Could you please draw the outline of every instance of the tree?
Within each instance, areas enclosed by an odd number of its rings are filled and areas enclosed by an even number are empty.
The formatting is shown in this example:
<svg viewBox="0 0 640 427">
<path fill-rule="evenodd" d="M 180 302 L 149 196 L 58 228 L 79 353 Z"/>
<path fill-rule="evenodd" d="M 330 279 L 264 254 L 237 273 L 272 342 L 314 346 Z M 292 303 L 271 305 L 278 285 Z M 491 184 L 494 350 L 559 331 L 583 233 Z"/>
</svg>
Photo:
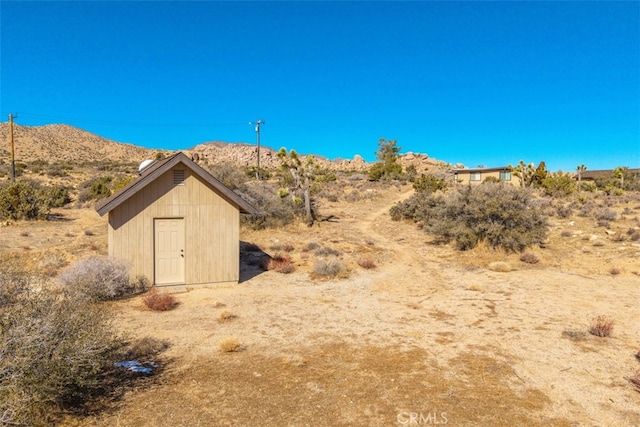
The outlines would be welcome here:
<svg viewBox="0 0 640 427">
<path fill-rule="evenodd" d="M 311 183 L 314 178 L 315 166 L 312 156 L 307 156 L 305 161 L 303 162 L 293 148 L 288 154 L 283 146 L 277 154 L 281 161 L 282 169 L 288 172 L 291 176 L 292 180 L 291 185 L 291 189 L 294 195 L 301 192 L 303 196 L 306 218 L 306 222 L 308 226 L 312 226 L 317 219 L 311 201 L 310 191 Z"/>
<path fill-rule="evenodd" d="M 398 179 L 402 177 L 402 166 L 397 162 L 401 148 L 397 146 L 397 140 L 388 140 L 381 138 L 378 143 L 378 150 L 375 152 L 378 162 L 373 165 L 369 171 L 369 178 L 374 181 Z"/>
<path fill-rule="evenodd" d="M 580 164 L 582 165 L 577 166 L 576 171 L 577 171 L 578 181 L 578 192 L 582 191 L 581 190 L 581 181 L 582 173 L 586 171 L 587 167 L 583 164 Z"/>
<path fill-rule="evenodd" d="M 520 161 L 516 167 L 509 165 L 509 168 L 513 175 L 519 178 L 521 183 L 521 187 L 524 188 L 528 186 L 531 186 L 533 182 L 533 178 L 535 174 L 536 170 L 533 163 L 525 164 L 524 160 L 520 160 Z"/>
<path fill-rule="evenodd" d="M 531 185 L 537 188 L 543 187 L 543 181 L 547 178 L 548 174 L 545 161 L 541 161 L 535 171 L 533 175 Z"/>
<path fill-rule="evenodd" d="M 613 170 L 613 177 L 617 180 L 618 180 L 620 187 L 621 190 L 624 190 L 624 182 L 625 172 L 629 169 L 625 167 L 618 167 Z"/>
</svg>

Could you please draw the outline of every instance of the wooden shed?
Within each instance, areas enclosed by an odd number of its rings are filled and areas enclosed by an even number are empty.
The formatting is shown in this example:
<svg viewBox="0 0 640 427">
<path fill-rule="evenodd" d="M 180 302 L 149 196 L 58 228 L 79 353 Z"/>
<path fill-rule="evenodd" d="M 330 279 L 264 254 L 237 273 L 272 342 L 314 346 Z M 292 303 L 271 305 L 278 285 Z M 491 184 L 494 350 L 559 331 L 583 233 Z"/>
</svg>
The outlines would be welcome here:
<svg viewBox="0 0 640 427">
<path fill-rule="evenodd" d="M 239 281 L 239 219 L 241 213 L 254 214 L 258 213 L 253 207 L 181 152 L 170 157 L 153 163 L 142 170 L 140 176 L 115 194 L 97 203 L 96 210 L 101 216 L 108 214 L 108 249 L 110 257 L 131 263 L 131 276 L 143 275 L 156 285 L 192 285 Z"/>
</svg>

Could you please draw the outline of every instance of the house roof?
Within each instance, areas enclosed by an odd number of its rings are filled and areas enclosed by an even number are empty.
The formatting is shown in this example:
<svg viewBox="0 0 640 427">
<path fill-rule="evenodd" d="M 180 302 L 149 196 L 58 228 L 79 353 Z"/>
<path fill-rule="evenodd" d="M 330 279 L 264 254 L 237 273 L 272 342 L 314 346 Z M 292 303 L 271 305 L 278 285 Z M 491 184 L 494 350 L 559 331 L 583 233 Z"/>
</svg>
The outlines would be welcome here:
<svg viewBox="0 0 640 427">
<path fill-rule="evenodd" d="M 455 173 L 464 172 L 470 173 L 473 172 L 489 172 L 504 171 L 508 171 L 510 170 L 509 166 L 504 166 L 502 167 L 498 167 L 488 168 L 484 167 L 474 168 L 462 168 L 454 169 L 451 171 Z"/>
<path fill-rule="evenodd" d="M 175 166 L 181 163 L 188 167 L 192 172 L 210 185 L 216 190 L 230 203 L 237 208 L 242 213 L 258 215 L 258 211 L 243 199 L 219 181 L 208 172 L 190 159 L 183 152 L 179 152 L 169 157 L 155 162 L 143 169 L 140 176 L 109 197 L 98 201 L 96 205 L 96 211 L 102 216 L 119 206 L 137 193 L 160 176 Z"/>
</svg>

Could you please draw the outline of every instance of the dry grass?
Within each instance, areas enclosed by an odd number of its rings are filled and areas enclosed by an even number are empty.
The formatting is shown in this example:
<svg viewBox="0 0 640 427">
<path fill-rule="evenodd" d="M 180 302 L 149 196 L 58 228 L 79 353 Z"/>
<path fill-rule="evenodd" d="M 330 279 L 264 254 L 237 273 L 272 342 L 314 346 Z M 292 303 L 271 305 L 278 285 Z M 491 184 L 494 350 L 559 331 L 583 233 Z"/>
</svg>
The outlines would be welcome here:
<svg viewBox="0 0 640 427">
<path fill-rule="evenodd" d="M 171 310 L 177 306 L 178 302 L 174 296 L 170 294 L 158 291 L 156 287 L 152 287 L 148 293 L 143 299 L 144 304 L 149 308 L 154 311 L 166 311 Z"/>
<path fill-rule="evenodd" d="M 239 352 L 243 350 L 243 346 L 237 338 L 230 337 L 222 340 L 219 344 L 219 350 L 224 353 L 228 353 Z"/>
<path fill-rule="evenodd" d="M 606 316 L 598 316 L 593 319 L 589 328 L 589 333 L 595 336 L 602 337 L 607 337 L 611 336 L 615 322 L 614 320 Z"/>
<path fill-rule="evenodd" d="M 564 330 L 561 335 L 574 341 L 581 341 L 586 339 L 587 335 L 588 334 L 584 331 L 580 330 Z"/>
<path fill-rule="evenodd" d="M 228 322 L 237 319 L 237 315 L 227 310 L 221 312 L 218 318 L 219 322 Z"/>
<path fill-rule="evenodd" d="M 345 277 L 347 271 L 342 261 L 336 258 L 332 257 L 328 259 L 320 258 L 315 261 L 313 267 L 312 276 L 322 278 L 328 278 Z"/>
<path fill-rule="evenodd" d="M 494 261 L 496 262 L 492 262 L 488 265 L 488 269 L 492 271 L 499 272 L 508 272 L 512 271 L 512 267 L 506 262 L 502 261 Z"/>
</svg>

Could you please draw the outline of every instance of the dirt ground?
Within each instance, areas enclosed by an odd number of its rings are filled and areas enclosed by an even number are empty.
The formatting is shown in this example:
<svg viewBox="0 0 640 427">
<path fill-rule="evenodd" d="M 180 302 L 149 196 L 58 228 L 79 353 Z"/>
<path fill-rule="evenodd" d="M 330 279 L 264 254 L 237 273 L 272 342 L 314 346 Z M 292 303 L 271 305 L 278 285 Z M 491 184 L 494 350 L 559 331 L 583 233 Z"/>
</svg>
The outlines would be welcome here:
<svg viewBox="0 0 640 427">
<path fill-rule="evenodd" d="M 608 235 L 591 217 L 551 218 L 550 238 L 545 248 L 532 250 L 541 260 L 537 265 L 521 262 L 518 256 L 480 247 L 466 253 L 436 242 L 412 223 L 390 221 L 388 208 L 411 194 L 411 186 L 402 186 L 362 202 L 325 202 L 322 212 L 336 216 L 311 228 L 302 225 L 274 231 L 242 231 L 241 241 L 257 245 L 270 256 L 288 249 L 297 269 L 290 274 L 259 270 L 255 263 L 243 262 L 240 284 L 171 289 L 180 305 L 170 312 L 150 312 L 139 297 L 104 305 L 115 313 L 118 327 L 133 339 L 149 336 L 170 343 L 159 359 L 164 371 L 155 378 L 143 380 L 105 411 L 82 418 L 67 417 L 64 426 L 289 426 L 492 425 L 640 426 L 640 395 L 627 380 L 640 365 L 634 356 L 640 349 L 640 244 L 630 241 L 616 241 L 613 236 L 639 224 L 637 203 L 626 206 L 634 213 L 611 223 Z M 19 254 L 43 272 L 55 272 L 78 257 L 106 253 L 106 221 L 90 209 L 60 210 L 60 220 L 32 224 L 18 223 L 0 228 L 0 252 Z M 339 278 L 322 281 L 309 274 L 318 258 L 310 243 L 337 251 L 348 271 Z M 602 339 L 586 333 L 594 316 L 607 315 L 616 321 L 612 337 Z M 220 343 L 231 338 L 241 344 L 240 352 L 221 352 Z M 374 261 L 376 268 L 364 269 L 356 261 L 366 258 Z"/>
</svg>

